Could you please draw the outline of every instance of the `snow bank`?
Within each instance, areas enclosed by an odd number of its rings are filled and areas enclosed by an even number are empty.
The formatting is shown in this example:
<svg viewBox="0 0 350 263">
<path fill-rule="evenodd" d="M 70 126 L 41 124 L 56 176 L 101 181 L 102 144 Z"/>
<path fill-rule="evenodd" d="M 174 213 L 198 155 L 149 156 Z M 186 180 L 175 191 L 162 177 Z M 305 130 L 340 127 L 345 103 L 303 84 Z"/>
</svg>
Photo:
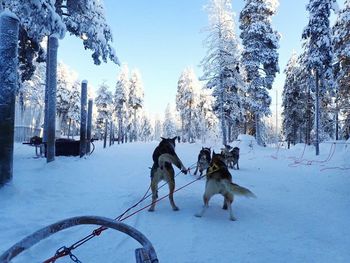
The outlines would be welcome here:
<svg viewBox="0 0 350 263">
<path fill-rule="evenodd" d="M 193 217 L 203 206 L 202 198 L 206 180 L 199 180 L 175 193 L 174 198 L 181 211 L 173 212 L 167 199 L 161 200 L 152 214 L 144 210 L 123 221 L 143 233 L 154 245 L 160 262 L 215 263 L 247 262 L 251 263 L 272 262 L 285 262 L 302 263 L 306 262 L 333 263 L 349 262 L 350 233 L 349 222 L 349 191 L 350 183 L 349 170 L 323 169 L 344 166 L 345 160 L 334 157 L 350 153 L 350 143 L 337 145 L 333 158 L 326 162 L 315 162 L 311 164 L 295 163 L 287 155 L 300 156 L 305 148 L 304 144 L 297 145 L 290 150 L 262 147 L 244 148 L 250 143 L 257 144 L 252 136 L 239 135 L 240 140 L 230 145 L 241 147 L 240 170 L 230 170 L 235 183 L 248 188 L 257 195 L 258 199 L 235 198 L 232 208 L 237 221 L 229 221 L 227 211 L 222 209 L 223 198 L 218 195 L 213 197 L 203 218 Z M 35 158 L 34 148 L 26 145 L 16 144 L 14 160 L 14 180 L 0 190 L 0 255 L 13 244 L 42 227 L 71 216 L 92 215 L 114 218 L 141 199 L 148 187 L 150 171 L 148 167 L 152 164 L 152 152 L 159 142 L 121 144 L 103 149 L 102 141 L 97 141 L 95 153 L 84 158 L 74 157 L 58 157 L 53 163 L 47 164 L 45 158 Z M 108 230 L 72 252 L 83 262 L 135 262 L 134 249 L 140 246 L 124 235 Z M 16 258 L 16 263 L 41 262 L 54 255 L 56 250 L 63 245 L 69 246 L 89 234 L 95 227 L 84 226 L 59 233 L 41 242 Z M 195 162 L 202 144 L 178 143 L 175 150 L 186 167 Z M 176 167 L 176 189 L 197 179 L 193 174 L 182 175 Z M 320 161 L 327 158 L 331 144 L 321 144 Z M 310 158 L 316 159 L 313 145 L 306 148 Z M 165 196 L 169 192 L 167 185 L 159 190 L 159 197 Z M 151 202 L 149 197 L 131 212 L 146 206 Z M 61 262 L 71 262 L 68 257 Z M 220 143 L 212 147 L 220 149 Z"/>
</svg>

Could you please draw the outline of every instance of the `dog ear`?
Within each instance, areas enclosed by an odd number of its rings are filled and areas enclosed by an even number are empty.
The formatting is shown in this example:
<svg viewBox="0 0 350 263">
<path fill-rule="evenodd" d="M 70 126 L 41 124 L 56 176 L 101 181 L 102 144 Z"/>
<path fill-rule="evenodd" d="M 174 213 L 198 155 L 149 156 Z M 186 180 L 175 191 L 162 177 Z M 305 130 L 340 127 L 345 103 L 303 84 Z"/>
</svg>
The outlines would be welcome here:
<svg viewBox="0 0 350 263">
<path fill-rule="evenodd" d="M 177 136 L 175 136 L 175 137 L 170 140 L 173 140 L 175 142 L 177 138 Z"/>
<path fill-rule="evenodd" d="M 165 140 L 165 138 L 161 137 L 159 137 L 163 140 Z"/>
</svg>

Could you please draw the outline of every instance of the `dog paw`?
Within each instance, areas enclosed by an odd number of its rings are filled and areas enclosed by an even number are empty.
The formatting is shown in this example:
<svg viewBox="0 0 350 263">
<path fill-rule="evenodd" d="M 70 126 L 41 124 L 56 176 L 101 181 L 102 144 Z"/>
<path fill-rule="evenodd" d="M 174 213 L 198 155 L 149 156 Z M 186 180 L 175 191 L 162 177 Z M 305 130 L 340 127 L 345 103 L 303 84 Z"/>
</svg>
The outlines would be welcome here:
<svg viewBox="0 0 350 263">
<path fill-rule="evenodd" d="M 156 210 L 153 208 L 149 208 L 148 211 L 150 212 L 154 212 Z"/>
<path fill-rule="evenodd" d="M 195 214 L 194 216 L 199 218 L 203 216 L 200 214 Z"/>
<path fill-rule="evenodd" d="M 237 219 L 235 217 L 231 216 L 229 219 L 232 221 L 236 221 Z"/>
<path fill-rule="evenodd" d="M 173 211 L 179 211 L 179 208 L 175 206 L 174 208 L 173 206 Z"/>
</svg>

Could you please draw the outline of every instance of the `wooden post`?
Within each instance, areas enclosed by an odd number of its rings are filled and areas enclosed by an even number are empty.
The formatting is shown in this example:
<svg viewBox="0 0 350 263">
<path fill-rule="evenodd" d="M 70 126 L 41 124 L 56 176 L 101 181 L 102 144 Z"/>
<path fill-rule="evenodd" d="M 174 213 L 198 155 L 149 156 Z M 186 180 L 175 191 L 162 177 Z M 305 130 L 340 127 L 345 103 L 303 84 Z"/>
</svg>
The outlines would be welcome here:
<svg viewBox="0 0 350 263">
<path fill-rule="evenodd" d="M 84 80 L 81 85 L 81 109 L 80 128 L 80 157 L 83 157 L 86 153 L 86 145 L 87 125 L 87 82 L 88 81 Z"/>
<path fill-rule="evenodd" d="M 50 60 L 49 56 L 50 52 L 47 52 L 46 57 L 46 70 L 45 74 L 46 78 L 45 83 L 45 87 L 44 106 L 44 116 L 43 135 L 43 143 L 46 144 L 47 142 L 47 133 L 48 125 L 47 127 L 48 121 L 48 103 L 49 85 L 49 72 L 50 64 L 49 66 Z M 49 50 L 50 49 L 49 45 L 50 43 L 48 39 L 47 42 L 47 50 Z M 45 155 L 46 157 L 46 152 Z"/>
<path fill-rule="evenodd" d="M 17 17 L 9 12 L 0 14 L 0 57 L 1 61 L 0 70 L 0 186 L 11 180 L 13 176 L 13 162 L 14 130 L 15 108 L 15 95 L 18 82 L 17 78 L 18 56 L 17 52 L 18 48 L 18 44 L 19 21 Z"/>
<path fill-rule="evenodd" d="M 107 138 L 107 131 L 108 123 L 108 119 L 105 120 L 105 124 L 104 139 L 104 144 L 103 148 L 106 148 Z"/>
<path fill-rule="evenodd" d="M 56 101 L 57 79 L 57 61 L 58 39 L 56 36 L 50 36 L 48 40 L 49 44 L 48 43 L 49 48 L 48 53 L 49 51 L 49 68 L 47 68 L 48 72 L 48 76 L 49 80 L 48 85 L 49 90 L 48 91 L 48 106 L 47 110 L 48 116 L 47 121 L 47 162 L 52 162 L 55 158 L 55 144 L 56 122 Z"/>
<path fill-rule="evenodd" d="M 87 131 L 87 136 L 86 149 L 86 153 L 89 154 L 91 150 L 90 147 L 91 140 L 92 136 L 91 137 L 92 125 L 92 116 L 93 104 L 93 100 L 91 99 L 89 99 L 88 104 L 88 108 Z"/>
</svg>

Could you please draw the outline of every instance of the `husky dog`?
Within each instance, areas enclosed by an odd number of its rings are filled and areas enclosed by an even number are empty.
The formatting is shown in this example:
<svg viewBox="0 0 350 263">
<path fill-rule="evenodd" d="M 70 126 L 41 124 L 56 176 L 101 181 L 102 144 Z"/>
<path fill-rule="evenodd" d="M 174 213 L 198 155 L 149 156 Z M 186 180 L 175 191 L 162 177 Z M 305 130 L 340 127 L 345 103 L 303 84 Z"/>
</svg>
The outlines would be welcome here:
<svg viewBox="0 0 350 263">
<path fill-rule="evenodd" d="M 175 187 L 174 170 L 172 164 L 179 168 L 184 174 L 188 174 L 186 169 L 179 158 L 175 152 L 175 141 L 177 137 L 171 138 L 162 138 L 161 136 L 161 141 L 154 151 L 152 156 L 153 160 L 153 165 L 151 169 L 151 180 L 152 200 L 152 204 L 149 209 L 149 211 L 154 211 L 156 203 L 158 196 L 158 183 L 162 180 L 166 181 L 169 186 L 169 199 L 173 210 L 179 210 L 175 204 L 173 199 L 173 195 Z"/>
<path fill-rule="evenodd" d="M 203 171 L 207 169 L 208 168 L 211 161 L 211 149 L 206 147 L 202 147 L 198 156 L 197 166 L 195 171 L 194 174 L 196 176 L 198 169 L 200 173 L 200 176 L 202 176 Z"/>
<path fill-rule="evenodd" d="M 240 149 L 238 147 L 234 147 L 229 153 L 226 158 L 226 161 L 229 168 L 231 168 L 235 169 L 235 165 L 236 165 L 236 169 L 239 170 L 239 162 L 238 164 L 239 159 L 239 155 Z"/>
<path fill-rule="evenodd" d="M 221 153 L 224 157 L 226 165 L 230 168 L 234 169 L 236 164 L 237 167 L 237 170 L 239 170 L 239 166 L 238 162 L 239 158 L 239 153 L 240 149 L 237 147 L 232 148 L 230 145 L 223 145 L 226 147 L 221 149 Z"/>
<path fill-rule="evenodd" d="M 232 182 L 232 177 L 226 165 L 224 156 L 221 154 L 216 154 L 214 151 L 212 158 L 206 177 L 206 182 L 205 191 L 203 197 L 204 204 L 203 209 L 195 216 L 202 217 L 205 211 L 208 207 L 209 201 L 212 196 L 216 194 L 220 194 L 224 196 L 224 202 L 223 209 L 229 209 L 229 219 L 233 221 L 237 219 L 233 216 L 231 205 L 234 199 L 234 195 L 242 195 L 248 197 L 255 197 L 254 193 L 253 193 L 248 189 L 240 186 Z"/>
</svg>

